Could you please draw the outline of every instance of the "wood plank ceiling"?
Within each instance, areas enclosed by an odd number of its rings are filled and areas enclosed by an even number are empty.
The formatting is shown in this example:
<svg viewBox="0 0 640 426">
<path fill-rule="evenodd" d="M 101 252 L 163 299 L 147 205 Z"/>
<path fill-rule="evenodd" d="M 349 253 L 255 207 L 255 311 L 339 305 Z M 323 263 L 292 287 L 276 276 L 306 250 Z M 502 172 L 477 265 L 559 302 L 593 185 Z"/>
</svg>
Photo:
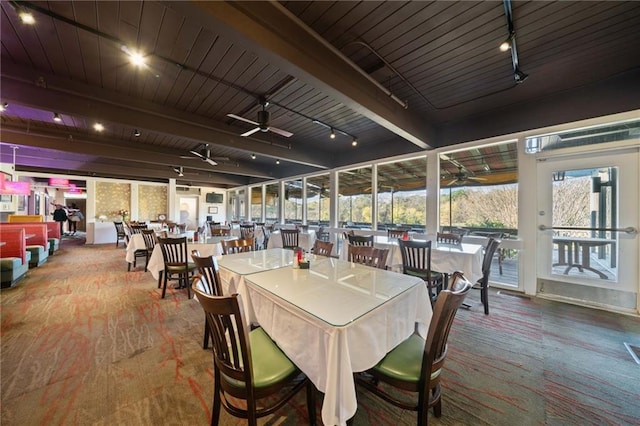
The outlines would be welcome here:
<svg viewBox="0 0 640 426">
<path fill-rule="evenodd" d="M 1 2 L 1 73 L 0 102 L 9 104 L 1 116 L 0 161 L 11 163 L 15 145 L 18 170 L 165 181 L 176 177 L 179 183 L 228 187 L 310 172 L 580 119 L 640 108 L 640 2 L 516 1 L 511 2 L 520 68 L 530 77 L 520 85 L 514 81 L 511 53 L 497 50 L 508 34 L 504 2 L 464 1 L 364 2 L 342 1 L 220 2 L 94 1 Z M 259 96 L 267 97 L 271 125 L 294 134 L 289 139 L 271 131 L 239 136 L 256 126 L 227 116 L 231 113 L 258 122 Z M 146 67 L 132 67 L 127 53 L 135 50 L 146 56 Z M 202 152 L 205 143 L 216 166 L 200 160 L 189 151 Z M 36 25 L 25 25 L 19 18 L 21 10 L 33 13 Z M 92 128 L 97 121 L 106 127 L 100 134 Z M 174 170 L 182 166 L 185 175 L 179 178 Z M 60 114 L 61 122 L 53 122 L 54 113 Z M 337 138 L 328 138 L 332 128 Z M 490 170 L 500 169 L 497 161 Z"/>
</svg>

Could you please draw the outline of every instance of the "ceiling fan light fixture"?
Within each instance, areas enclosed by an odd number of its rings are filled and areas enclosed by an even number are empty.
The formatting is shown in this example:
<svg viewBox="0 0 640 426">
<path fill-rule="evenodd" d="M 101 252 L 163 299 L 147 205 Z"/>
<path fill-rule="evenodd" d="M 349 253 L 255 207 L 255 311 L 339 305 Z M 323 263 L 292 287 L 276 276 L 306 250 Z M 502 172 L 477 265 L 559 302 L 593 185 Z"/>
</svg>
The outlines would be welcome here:
<svg viewBox="0 0 640 426">
<path fill-rule="evenodd" d="M 58 113 L 54 113 L 53 116 L 53 121 L 58 122 L 62 122 L 62 118 L 61 117 Z"/>
</svg>

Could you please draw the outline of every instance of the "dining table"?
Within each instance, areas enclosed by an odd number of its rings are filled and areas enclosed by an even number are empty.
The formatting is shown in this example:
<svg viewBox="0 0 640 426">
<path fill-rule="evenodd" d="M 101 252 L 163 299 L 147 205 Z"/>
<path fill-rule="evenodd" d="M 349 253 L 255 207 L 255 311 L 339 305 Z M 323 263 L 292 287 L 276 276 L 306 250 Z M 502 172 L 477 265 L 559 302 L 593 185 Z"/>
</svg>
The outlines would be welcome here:
<svg viewBox="0 0 640 426">
<path fill-rule="evenodd" d="M 298 246 L 302 248 L 307 252 L 310 252 L 314 244 L 316 239 L 316 235 L 315 230 L 308 230 L 304 231 L 300 230 L 298 237 Z M 283 247 L 281 231 L 279 229 L 271 232 L 269 239 L 267 248 L 278 248 Z"/>
<path fill-rule="evenodd" d="M 468 279 L 474 282 L 482 277 L 483 246 L 480 244 L 469 243 L 455 244 L 447 244 L 439 243 L 433 239 L 429 239 L 432 241 L 431 260 L 431 266 L 433 270 L 450 274 L 457 271 L 463 272 Z M 374 236 L 374 247 L 388 249 L 389 253 L 387 259 L 387 268 L 398 272 L 402 272 L 402 257 L 397 238 L 390 238 L 386 236 Z M 342 260 L 348 260 L 348 245 L 345 245 L 339 256 Z"/>
<path fill-rule="evenodd" d="M 332 258 L 312 255 L 309 269 L 298 269 L 286 266 L 248 274 L 236 291 L 247 300 L 242 302 L 251 321 L 261 326 L 300 370 L 305 374 L 324 395 L 322 407 L 322 420 L 325 425 L 343 425 L 354 416 L 357 409 L 356 389 L 353 374 L 370 369 L 390 351 L 416 331 L 425 338 L 432 312 L 424 282 L 419 278 Z"/>
</svg>

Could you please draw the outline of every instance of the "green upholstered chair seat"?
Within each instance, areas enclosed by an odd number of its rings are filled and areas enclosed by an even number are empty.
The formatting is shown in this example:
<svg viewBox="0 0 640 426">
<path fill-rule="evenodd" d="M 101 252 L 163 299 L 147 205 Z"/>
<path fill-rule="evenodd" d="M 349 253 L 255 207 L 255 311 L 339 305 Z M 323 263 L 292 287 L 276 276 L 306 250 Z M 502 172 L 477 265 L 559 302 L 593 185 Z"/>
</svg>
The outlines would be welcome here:
<svg viewBox="0 0 640 426">
<path fill-rule="evenodd" d="M 251 349 L 252 357 L 252 365 L 254 377 L 254 387 L 258 389 L 267 387 L 282 381 L 298 370 L 295 366 L 272 340 L 261 327 L 252 330 L 249 334 L 249 345 Z M 223 376 L 227 382 L 237 387 L 244 387 L 244 382 L 233 379 Z"/>
<path fill-rule="evenodd" d="M 420 378 L 425 344 L 425 340 L 416 334 L 413 334 L 390 352 L 372 369 L 376 372 L 391 378 L 417 384 Z M 440 369 L 432 373 L 431 379 L 435 378 L 439 375 L 441 370 Z"/>
<path fill-rule="evenodd" d="M 184 268 L 183 265 L 168 265 L 166 270 L 170 273 L 179 273 L 184 272 Z M 196 266 L 194 263 L 189 262 L 187 266 L 188 267 L 188 271 L 192 271 L 195 270 Z"/>
<path fill-rule="evenodd" d="M 407 275 L 418 277 L 424 280 L 426 280 L 427 276 L 425 273 L 423 273 L 416 271 L 407 270 L 405 273 Z M 441 272 L 433 271 L 432 269 L 431 274 L 431 280 L 439 280 L 442 278 L 443 274 Z"/>
</svg>

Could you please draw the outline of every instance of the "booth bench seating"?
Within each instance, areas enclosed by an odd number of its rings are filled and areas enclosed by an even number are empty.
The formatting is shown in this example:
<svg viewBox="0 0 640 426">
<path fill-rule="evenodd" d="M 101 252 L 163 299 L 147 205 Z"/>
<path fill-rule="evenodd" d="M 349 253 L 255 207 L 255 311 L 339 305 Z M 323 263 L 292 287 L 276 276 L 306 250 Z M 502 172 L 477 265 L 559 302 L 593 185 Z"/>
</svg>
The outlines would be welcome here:
<svg viewBox="0 0 640 426">
<path fill-rule="evenodd" d="M 60 224 L 54 221 L 44 222 L 44 217 L 41 215 L 8 215 L 8 223 L 45 223 L 47 226 L 49 231 L 48 236 L 48 240 L 50 244 L 49 251 L 49 255 L 53 255 L 59 248 L 61 240 Z"/>
<path fill-rule="evenodd" d="M 0 240 L 3 244 L 0 247 L 0 260 L 1 288 L 11 287 L 21 279 L 25 275 L 29 268 L 29 263 L 31 259 L 31 254 L 26 247 L 25 228 L 2 228 L 0 231 Z"/>
<path fill-rule="evenodd" d="M 3 234 L 3 239 L 5 238 L 4 233 L 11 229 L 24 229 L 26 235 L 33 235 L 27 241 L 26 249 L 31 253 L 31 259 L 29 262 L 29 267 L 36 267 L 41 265 L 48 260 L 50 246 L 48 238 L 48 226 L 44 223 L 2 223 L 0 226 L 0 234 Z"/>
</svg>

